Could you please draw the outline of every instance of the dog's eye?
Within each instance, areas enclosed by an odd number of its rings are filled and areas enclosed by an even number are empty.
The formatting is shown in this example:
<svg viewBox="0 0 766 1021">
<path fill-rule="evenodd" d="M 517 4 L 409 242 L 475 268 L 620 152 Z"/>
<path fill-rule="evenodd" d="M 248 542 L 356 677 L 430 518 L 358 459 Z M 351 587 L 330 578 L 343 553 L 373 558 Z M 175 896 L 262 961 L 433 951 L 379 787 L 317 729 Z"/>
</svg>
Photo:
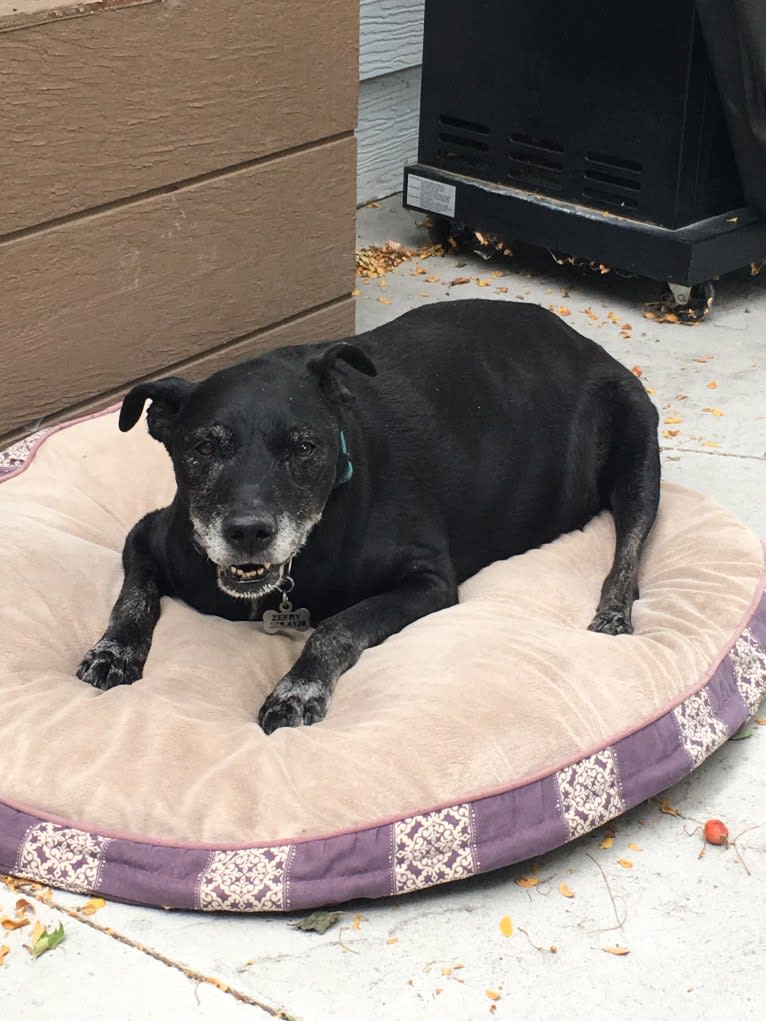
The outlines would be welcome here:
<svg viewBox="0 0 766 1021">
<path fill-rule="evenodd" d="M 297 442 L 294 449 L 296 454 L 300 457 L 308 457 L 315 451 L 315 445 L 309 441 L 305 440 L 302 440 Z"/>
<path fill-rule="evenodd" d="M 205 440 L 198 444 L 195 448 L 197 452 L 203 456 L 208 457 L 214 453 L 215 447 L 213 442 L 209 440 Z"/>
</svg>

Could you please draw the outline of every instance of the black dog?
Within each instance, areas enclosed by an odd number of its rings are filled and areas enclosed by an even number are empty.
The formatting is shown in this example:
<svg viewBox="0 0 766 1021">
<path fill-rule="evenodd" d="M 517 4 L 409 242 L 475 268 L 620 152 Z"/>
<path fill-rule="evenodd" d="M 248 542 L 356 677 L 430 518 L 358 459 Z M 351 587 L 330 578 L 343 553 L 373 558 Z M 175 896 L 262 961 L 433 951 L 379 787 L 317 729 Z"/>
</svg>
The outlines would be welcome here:
<svg viewBox="0 0 766 1021">
<path fill-rule="evenodd" d="M 148 398 L 148 431 L 166 446 L 174 465 L 178 491 L 171 506 L 148 514 L 129 533 L 123 555 L 125 578 L 105 635 L 83 659 L 77 675 L 102 690 L 140 678 L 164 595 L 177 596 L 202 612 L 233 619 L 254 619 L 294 585 L 296 602 L 309 610 L 315 628 L 293 668 L 281 679 L 261 709 L 259 721 L 266 732 L 322 720 L 338 677 L 356 662 L 361 653 L 421 617 L 457 602 L 457 585 L 490 562 L 534 548 L 583 525 L 603 508 L 611 508 L 616 527 L 616 554 L 590 629 L 613 635 L 630 633 L 640 551 L 655 519 L 659 495 L 658 416 L 640 381 L 603 350 L 542 308 L 513 303 L 472 300 L 425 306 L 352 340 L 281 349 L 220 372 L 198 384 L 174 377 L 136 386 L 124 398 L 119 425 L 124 432 L 136 423 Z"/>
</svg>

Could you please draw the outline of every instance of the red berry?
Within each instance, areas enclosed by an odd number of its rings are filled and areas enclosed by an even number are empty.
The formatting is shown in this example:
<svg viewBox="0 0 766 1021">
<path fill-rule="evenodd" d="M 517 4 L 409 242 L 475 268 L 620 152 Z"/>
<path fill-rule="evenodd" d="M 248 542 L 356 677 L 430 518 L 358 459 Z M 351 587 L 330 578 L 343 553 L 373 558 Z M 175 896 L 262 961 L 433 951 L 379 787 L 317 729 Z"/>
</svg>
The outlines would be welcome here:
<svg viewBox="0 0 766 1021">
<path fill-rule="evenodd" d="M 704 827 L 704 836 L 706 841 L 715 845 L 725 845 L 728 841 L 729 832 L 727 826 L 720 820 L 716 819 L 712 819 L 707 821 Z"/>
</svg>

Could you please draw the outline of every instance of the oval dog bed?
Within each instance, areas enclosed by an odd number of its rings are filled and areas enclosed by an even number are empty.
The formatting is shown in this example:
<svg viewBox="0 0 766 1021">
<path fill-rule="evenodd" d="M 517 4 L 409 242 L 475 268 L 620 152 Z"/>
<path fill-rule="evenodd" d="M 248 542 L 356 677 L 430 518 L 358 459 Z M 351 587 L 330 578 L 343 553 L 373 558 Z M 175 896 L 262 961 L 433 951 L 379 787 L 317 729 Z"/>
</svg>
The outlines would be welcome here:
<svg viewBox="0 0 766 1021">
<path fill-rule="evenodd" d="M 169 501 L 174 486 L 167 454 L 141 429 L 121 436 L 112 412 L 43 435 L 0 456 L 1 589 L 0 744 L 0 869 L 55 886 L 143 903 L 211 910 L 291 910 L 350 899 L 403 893 L 514 863 L 575 838 L 671 785 L 698 765 L 754 712 L 766 690 L 766 609 L 763 548 L 757 537 L 707 497 L 665 484 L 658 519 L 643 560 L 633 636 L 610 637 L 586 631 L 613 553 L 613 526 L 608 514 L 538 550 L 489 566 L 461 587 L 461 604 L 418 621 L 364 656 L 339 682 L 326 721 L 265 736 L 254 721 L 263 700 L 297 655 L 304 637 L 264 634 L 261 624 L 204 617 L 166 598 L 143 680 L 102 694 L 73 675 L 81 656 L 101 634 L 121 581 L 120 551 L 127 531 L 142 514 Z"/>
</svg>

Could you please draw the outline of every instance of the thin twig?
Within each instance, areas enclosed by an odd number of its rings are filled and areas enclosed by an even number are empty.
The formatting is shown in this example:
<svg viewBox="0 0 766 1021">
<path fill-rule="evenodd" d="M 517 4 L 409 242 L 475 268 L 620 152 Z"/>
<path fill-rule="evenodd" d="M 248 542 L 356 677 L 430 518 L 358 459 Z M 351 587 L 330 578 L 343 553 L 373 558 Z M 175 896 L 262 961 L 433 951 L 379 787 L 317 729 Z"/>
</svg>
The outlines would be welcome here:
<svg viewBox="0 0 766 1021">
<path fill-rule="evenodd" d="M 354 927 L 350 926 L 341 926 L 339 930 L 338 937 L 338 941 L 343 950 L 359 955 L 360 951 L 353 948 L 344 943 L 342 939 L 342 933 L 347 930 L 350 930 Z"/>
<path fill-rule="evenodd" d="M 588 852 L 585 854 L 591 859 L 600 871 L 612 904 L 616 919 L 617 925 L 611 927 L 593 930 L 590 932 L 604 932 L 611 931 L 622 928 L 627 918 L 627 906 L 623 899 L 624 914 L 624 918 L 620 920 L 615 898 L 611 890 L 605 871 L 599 862 Z"/>
</svg>

